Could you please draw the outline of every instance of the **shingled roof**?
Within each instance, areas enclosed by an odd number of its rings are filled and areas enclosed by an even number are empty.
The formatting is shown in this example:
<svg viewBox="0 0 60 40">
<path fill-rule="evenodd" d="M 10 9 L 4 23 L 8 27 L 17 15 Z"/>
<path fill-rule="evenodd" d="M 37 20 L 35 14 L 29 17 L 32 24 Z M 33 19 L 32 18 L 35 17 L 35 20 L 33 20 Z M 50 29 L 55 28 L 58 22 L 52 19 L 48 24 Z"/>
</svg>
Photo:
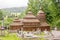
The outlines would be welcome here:
<svg viewBox="0 0 60 40">
<path fill-rule="evenodd" d="M 27 15 L 23 18 L 23 22 L 41 22 L 37 19 L 38 18 L 34 16 L 31 11 L 28 11 Z"/>
<path fill-rule="evenodd" d="M 41 25 L 39 26 L 49 26 L 46 21 L 46 18 L 45 13 L 40 6 L 40 9 L 37 14 L 37 18 L 41 21 L 40 22 Z"/>
<path fill-rule="evenodd" d="M 10 25 L 11 26 L 15 26 L 24 25 L 20 22 L 23 21 L 17 17 L 16 17 Z"/>
<path fill-rule="evenodd" d="M 40 7 L 40 10 L 39 10 L 37 15 L 41 14 L 45 14 L 45 13 L 42 9 L 42 7 Z"/>
<path fill-rule="evenodd" d="M 33 15 L 31 11 L 28 11 L 27 15 L 23 18 L 26 19 L 35 19 L 37 18 Z"/>
</svg>

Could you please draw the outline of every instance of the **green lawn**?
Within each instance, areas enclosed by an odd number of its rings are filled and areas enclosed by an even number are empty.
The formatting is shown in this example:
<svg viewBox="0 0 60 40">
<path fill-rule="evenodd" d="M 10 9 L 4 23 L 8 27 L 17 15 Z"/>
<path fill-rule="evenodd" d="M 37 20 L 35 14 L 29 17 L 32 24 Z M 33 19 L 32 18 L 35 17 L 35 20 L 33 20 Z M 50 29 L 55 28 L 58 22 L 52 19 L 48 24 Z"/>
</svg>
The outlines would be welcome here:
<svg viewBox="0 0 60 40">
<path fill-rule="evenodd" d="M 5 40 L 20 40 L 20 38 L 19 38 L 14 34 L 13 36 L 12 34 L 10 35 L 7 34 L 7 35 L 0 37 L 0 39 Z"/>
<path fill-rule="evenodd" d="M 19 40 L 21 39 L 17 37 L 15 33 L 10 33 L 9 35 L 6 31 L 5 33 L 5 36 L 0 36 L 0 39 L 3 40 Z"/>
</svg>

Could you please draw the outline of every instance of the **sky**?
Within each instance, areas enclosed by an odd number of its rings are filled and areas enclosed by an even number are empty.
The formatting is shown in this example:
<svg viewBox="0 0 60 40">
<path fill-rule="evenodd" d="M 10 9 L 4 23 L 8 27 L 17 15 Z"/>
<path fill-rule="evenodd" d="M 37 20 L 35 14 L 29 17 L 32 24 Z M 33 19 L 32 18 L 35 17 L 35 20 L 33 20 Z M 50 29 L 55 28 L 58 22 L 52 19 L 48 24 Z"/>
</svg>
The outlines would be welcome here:
<svg viewBox="0 0 60 40">
<path fill-rule="evenodd" d="M 23 7 L 27 6 L 28 0 L 0 0 L 0 9 L 5 8 L 17 7 Z"/>
</svg>

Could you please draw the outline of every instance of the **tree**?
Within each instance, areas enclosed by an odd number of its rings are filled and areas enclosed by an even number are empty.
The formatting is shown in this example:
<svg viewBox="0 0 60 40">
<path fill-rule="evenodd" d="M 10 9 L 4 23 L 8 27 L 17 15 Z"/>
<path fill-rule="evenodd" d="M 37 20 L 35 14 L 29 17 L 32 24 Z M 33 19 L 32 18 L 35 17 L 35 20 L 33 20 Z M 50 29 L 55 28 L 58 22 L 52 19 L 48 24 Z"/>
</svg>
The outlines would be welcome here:
<svg viewBox="0 0 60 40">
<path fill-rule="evenodd" d="M 41 5 L 46 13 L 46 16 L 48 23 L 52 25 L 53 26 L 57 25 L 55 24 L 57 19 L 56 14 L 57 16 L 57 9 L 55 5 L 52 0 L 48 0 L 47 2 L 47 0 L 43 0 L 41 3 Z"/>
<path fill-rule="evenodd" d="M 2 20 L 2 18 L 3 14 L 1 10 L 0 11 L 0 20 Z"/>
<path fill-rule="evenodd" d="M 47 22 L 51 25 L 49 26 L 54 26 L 58 24 L 56 24 L 58 19 L 60 20 L 59 16 L 60 18 L 60 16 L 57 15 L 59 15 L 58 12 L 57 8 L 54 2 L 52 1 L 54 0 L 29 0 L 28 5 L 27 11 L 29 8 L 30 8 L 34 15 L 36 15 L 40 8 L 41 6 L 46 14 L 46 18 Z"/>
<path fill-rule="evenodd" d="M 36 15 L 39 10 L 40 6 L 39 0 L 29 0 L 28 6 L 27 10 L 28 9 L 30 8 L 33 13 L 33 15 Z"/>
</svg>

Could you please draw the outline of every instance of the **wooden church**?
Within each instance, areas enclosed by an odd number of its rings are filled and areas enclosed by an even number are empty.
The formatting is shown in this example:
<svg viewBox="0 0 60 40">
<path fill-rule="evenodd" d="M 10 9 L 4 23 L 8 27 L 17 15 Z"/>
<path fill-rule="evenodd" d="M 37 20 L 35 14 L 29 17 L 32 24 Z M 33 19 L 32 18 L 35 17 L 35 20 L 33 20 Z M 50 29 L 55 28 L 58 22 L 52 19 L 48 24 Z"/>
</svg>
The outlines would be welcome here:
<svg viewBox="0 0 60 40">
<path fill-rule="evenodd" d="M 23 28 L 26 32 L 27 31 L 38 30 L 36 29 L 40 27 L 40 21 L 37 19 L 38 18 L 34 16 L 31 11 L 28 11 L 27 15 L 23 18 L 23 25 L 24 23 Z"/>
<path fill-rule="evenodd" d="M 23 26 L 23 24 L 22 24 L 20 19 L 16 16 L 16 17 L 10 25 L 9 29 L 12 30 L 21 30 L 21 29 Z"/>
<path fill-rule="evenodd" d="M 23 19 L 24 20 L 20 20 L 17 18 L 16 17 L 10 25 L 9 29 L 12 30 L 18 30 L 19 28 L 19 30 L 23 29 L 25 31 L 31 31 L 35 30 L 35 32 L 38 28 L 42 31 L 44 31 L 46 29 L 48 32 L 50 30 L 50 26 L 47 24 L 45 15 L 44 11 L 42 11 L 41 7 L 37 14 L 37 16 L 34 16 L 31 11 L 31 10 L 28 11 L 26 15 Z"/>
<path fill-rule="evenodd" d="M 43 31 L 46 29 L 48 32 L 50 29 L 50 27 L 46 21 L 46 15 L 44 11 L 43 11 L 41 7 L 40 8 L 40 9 L 37 14 L 37 18 L 38 18 L 40 22 L 40 27 L 42 32 Z"/>
</svg>

